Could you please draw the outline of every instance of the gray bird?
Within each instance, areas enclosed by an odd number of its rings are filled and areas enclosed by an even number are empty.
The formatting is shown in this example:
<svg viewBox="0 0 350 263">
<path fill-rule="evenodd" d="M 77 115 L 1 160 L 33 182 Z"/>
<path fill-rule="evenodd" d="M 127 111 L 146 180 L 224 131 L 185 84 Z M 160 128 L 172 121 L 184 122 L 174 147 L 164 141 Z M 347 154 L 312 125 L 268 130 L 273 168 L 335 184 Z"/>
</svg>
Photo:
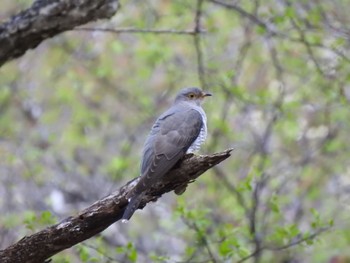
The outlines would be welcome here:
<svg viewBox="0 0 350 263">
<path fill-rule="evenodd" d="M 163 176 L 187 153 L 197 151 L 202 143 L 206 139 L 207 133 L 206 115 L 201 106 L 203 99 L 212 94 L 204 92 L 198 88 L 193 87 L 183 89 L 178 93 L 172 106 L 159 117 L 154 124 L 148 137 L 144 145 L 142 162 L 141 163 L 141 178 L 129 197 L 129 202 L 123 215 L 122 221 L 127 222 L 138 208 L 145 191 L 151 187 Z"/>
</svg>

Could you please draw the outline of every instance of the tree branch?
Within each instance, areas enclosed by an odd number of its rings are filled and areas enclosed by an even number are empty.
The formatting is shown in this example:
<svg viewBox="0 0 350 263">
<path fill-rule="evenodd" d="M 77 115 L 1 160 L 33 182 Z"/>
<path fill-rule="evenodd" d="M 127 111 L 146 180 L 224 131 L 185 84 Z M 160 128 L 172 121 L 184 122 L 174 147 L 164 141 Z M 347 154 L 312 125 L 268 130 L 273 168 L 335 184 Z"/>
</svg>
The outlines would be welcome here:
<svg viewBox="0 0 350 263">
<path fill-rule="evenodd" d="M 18 262 L 35 263 L 42 262 L 61 251 L 79 243 L 101 232 L 115 222 L 121 219 L 127 204 L 126 197 L 136 184 L 139 178 L 135 178 L 112 194 L 96 202 L 84 210 L 78 213 L 78 215 L 69 217 L 57 224 L 40 231 L 30 236 L 26 236 L 16 243 L 5 249 L 0 251 L 0 262 L 5 263 L 13 263 Z M 207 170 L 213 167 L 229 157 L 233 148 L 226 151 L 210 155 L 198 155 L 188 154 L 152 188 L 147 192 L 139 207 L 141 210 L 148 202 L 155 201 L 165 193 L 169 192 L 174 190 L 176 194 L 182 194 L 188 184 L 192 182 Z"/>
<path fill-rule="evenodd" d="M 197 32 L 193 30 L 184 30 L 164 29 L 150 29 L 130 28 L 100 28 L 80 27 L 82 28 L 77 28 L 73 30 L 76 31 L 91 31 L 96 32 L 96 31 L 100 32 L 104 32 L 118 34 L 130 33 L 135 34 L 151 34 L 160 35 L 164 34 L 177 35 L 195 35 L 201 33 L 206 33 L 206 31 L 205 30 L 201 30 Z"/>
<path fill-rule="evenodd" d="M 36 47 L 44 40 L 52 37 L 62 32 L 72 29 L 77 26 L 82 25 L 95 20 L 112 17 L 118 9 L 119 5 L 119 0 L 36 0 L 31 7 L 15 15 L 7 21 L 0 25 L 0 66 L 10 60 L 21 56 L 28 50 Z"/>
</svg>

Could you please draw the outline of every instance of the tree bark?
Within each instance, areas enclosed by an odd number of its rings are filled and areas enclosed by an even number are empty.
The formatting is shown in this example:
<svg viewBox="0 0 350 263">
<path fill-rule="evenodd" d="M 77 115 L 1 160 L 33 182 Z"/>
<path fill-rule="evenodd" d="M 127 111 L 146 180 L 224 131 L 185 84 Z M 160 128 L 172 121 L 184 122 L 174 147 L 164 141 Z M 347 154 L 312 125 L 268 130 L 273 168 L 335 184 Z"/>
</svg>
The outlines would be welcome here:
<svg viewBox="0 0 350 263">
<path fill-rule="evenodd" d="M 30 236 L 26 236 L 16 243 L 5 249 L 0 251 L 0 263 L 16 263 L 20 262 L 33 263 L 44 262 L 52 256 L 63 250 L 73 246 L 101 232 L 109 226 L 121 218 L 128 202 L 126 197 L 136 184 L 139 178 L 135 178 L 112 194 L 96 202 L 89 207 L 75 215 L 67 218 L 58 223 Z M 141 210 L 148 202 L 155 201 L 165 193 L 169 192 L 174 190 L 176 194 L 182 194 L 185 190 L 188 184 L 192 182 L 204 172 L 228 158 L 231 154 L 232 148 L 225 151 L 210 155 L 198 155 L 188 154 L 152 188 L 146 193 L 139 207 Z"/>
<path fill-rule="evenodd" d="M 73 29 L 75 27 L 99 19 L 110 18 L 117 12 L 119 5 L 119 0 L 36 0 L 31 7 L 15 15 L 7 21 L 0 25 L 0 67 L 6 62 L 10 60 L 21 56 L 28 50 L 36 47 L 44 40 L 52 37 L 62 32 Z"/>
</svg>

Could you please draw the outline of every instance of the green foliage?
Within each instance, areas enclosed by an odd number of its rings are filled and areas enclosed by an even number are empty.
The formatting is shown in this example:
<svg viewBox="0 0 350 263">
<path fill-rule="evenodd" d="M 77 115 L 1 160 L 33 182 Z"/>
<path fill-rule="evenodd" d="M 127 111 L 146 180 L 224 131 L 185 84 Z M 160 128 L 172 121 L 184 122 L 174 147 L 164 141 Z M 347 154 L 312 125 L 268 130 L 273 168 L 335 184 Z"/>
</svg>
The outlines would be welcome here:
<svg viewBox="0 0 350 263">
<path fill-rule="evenodd" d="M 129 242 L 126 246 L 118 247 L 116 248 L 116 252 L 119 254 L 124 254 L 130 262 L 137 262 L 138 253 L 133 243 Z"/>
<path fill-rule="evenodd" d="M 126 171 L 130 164 L 128 159 L 121 157 L 113 157 L 107 167 L 107 170 L 109 174 L 113 176 L 114 175 L 117 179 L 118 177 L 118 175 L 124 171 Z"/>
<path fill-rule="evenodd" d="M 348 106 L 349 100 L 350 62 L 346 24 L 349 1 L 268 1 L 238 1 L 234 8 L 226 8 L 208 1 L 203 1 L 200 28 L 207 32 L 200 35 L 200 53 L 194 45 L 193 35 L 140 33 L 118 34 L 103 32 L 73 31 L 61 34 L 0 69 L 0 139 L 0 226 L 5 229 L 2 247 L 6 247 L 22 237 L 56 222 L 56 218 L 65 218 L 108 194 L 138 175 L 142 145 L 155 119 L 170 103 L 177 90 L 184 86 L 201 86 L 215 94 L 203 106 L 207 113 L 209 135 L 200 153 L 209 153 L 235 146 L 232 157 L 196 180 L 180 198 L 170 194 L 136 214 L 129 226 L 119 225 L 109 228 L 98 237 L 54 257 L 54 262 L 146 262 L 201 261 L 236 262 L 254 254 L 257 242 L 261 242 L 260 262 L 327 262 L 333 260 L 332 256 L 347 257 L 350 240 L 348 213 L 350 111 Z M 88 27 L 135 28 L 155 30 L 193 30 L 195 23 L 197 1 L 155 1 L 126 1 L 114 18 Z M 18 8 L 29 6 L 31 1 L 4 1 L 0 11 L 3 18 L 8 17 Z M 198 76 L 200 58 L 203 63 L 204 75 Z M 54 196 L 57 191 L 63 200 Z M 328 232 L 317 232 L 330 227 Z"/>
<path fill-rule="evenodd" d="M 278 201 L 278 197 L 276 195 L 272 196 L 272 197 L 269 202 L 270 207 L 272 211 L 278 214 L 281 212 L 280 209 Z"/>
<path fill-rule="evenodd" d="M 39 215 L 35 213 L 32 211 L 26 211 L 23 216 L 24 219 L 23 222 L 25 224 L 26 228 L 32 231 L 35 231 L 41 228 L 43 227 L 41 226 L 51 225 L 57 222 L 57 219 L 52 215 L 50 211 L 44 211 L 39 214 Z"/>
<path fill-rule="evenodd" d="M 162 256 L 151 254 L 149 257 L 151 261 L 157 263 L 167 262 L 172 259 L 170 259 L 170 258 L 166 256 Z"/>
</svg>

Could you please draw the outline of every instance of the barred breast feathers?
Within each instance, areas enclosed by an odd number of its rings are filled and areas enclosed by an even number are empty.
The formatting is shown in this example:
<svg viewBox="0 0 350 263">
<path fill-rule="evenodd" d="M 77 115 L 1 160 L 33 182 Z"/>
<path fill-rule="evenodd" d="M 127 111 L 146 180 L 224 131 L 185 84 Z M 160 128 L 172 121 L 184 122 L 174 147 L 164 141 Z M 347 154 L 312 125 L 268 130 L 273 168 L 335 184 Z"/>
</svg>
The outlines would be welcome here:
<svg viewBox="0 0 350 263">
<path fill-rule="evenodd" d="M 207 120 L 206 115 L 202 108 L 197 108 L 199 109 L 196 109 L 201 115 L 203 123 L 203 125 L 199 134 L 197 138 L 192 144 L 187 151 L 187 153 L 191 153 L 195 152 L 199 150 L 201 145 L 205 140 L 207 136 Z"/>
</svg>

